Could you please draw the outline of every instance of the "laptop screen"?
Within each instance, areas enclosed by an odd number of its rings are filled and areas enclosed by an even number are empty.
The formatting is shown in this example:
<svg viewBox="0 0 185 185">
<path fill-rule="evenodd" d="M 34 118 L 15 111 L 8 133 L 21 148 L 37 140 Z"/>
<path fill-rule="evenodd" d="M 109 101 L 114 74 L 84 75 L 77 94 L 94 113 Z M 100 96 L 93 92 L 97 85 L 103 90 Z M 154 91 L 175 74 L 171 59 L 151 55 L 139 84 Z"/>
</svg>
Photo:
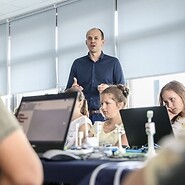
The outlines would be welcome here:
<svg viewBox="0 0 185 185">
<path fill-rule="evenodd" d="M 154 135 L 154 143 L 158 144 L 161 138 L 172 133 L 172 129 L 167 110 L 165 106 L 154 106 L 152 107 L 144 107 L 132 108 L 124 109 L 120 110 L 120 112 L 123 123 L 127 137 L 130 147 L 140 147 L 145 145 L 148 143 L 147 136 L 145 129 L 145 123 L 149 122 L 148 121 L 147 114 L 148 109 L 153 111 L 153 116 L 152 120 L 155 124 L 155 129 L 156 133 Z"/>
<path fill-rule="evenodd" d="M 23 97 L 20 104 L 17 114 L 17 118 L 22 113 L 26 119 L 24 119 L 24 122 L 20 123 L 30 142 L 36 151 L 41 152 L 51 149 L 55 148 L 56 149 L 63 149 L 68 131 L 69 125 L 70 124 L 73 111 L 75 104 L 77 93 L 76 92 L 72 93 L 64 93 L 48 95 L 35 96 L 27 97 Z"/>
</svg>

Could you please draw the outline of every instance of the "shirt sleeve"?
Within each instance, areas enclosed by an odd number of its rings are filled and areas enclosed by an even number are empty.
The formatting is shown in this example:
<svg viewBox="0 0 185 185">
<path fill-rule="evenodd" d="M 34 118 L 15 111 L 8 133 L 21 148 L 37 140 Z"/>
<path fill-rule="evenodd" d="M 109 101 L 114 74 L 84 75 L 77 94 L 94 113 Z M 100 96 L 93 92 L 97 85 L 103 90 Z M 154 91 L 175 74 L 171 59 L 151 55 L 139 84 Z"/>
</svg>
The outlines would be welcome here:
<svg viewBox="0 0 185 185">
<path fill-rule="evenodd" d="M 123 72 L 123 70 L 120 63 L 118 59 L 116 60 L 115 61 L 114 77 L 114 84 L 125 84 L 125 80 Z"/>
<path fill-rule="evenodd" d="M 75 68 L 76 70 L 75 64 L 75 60 L 72 65 L 68 79 L 67 86 L 66 84 L 66 89 L 71 88 L 71 87 L 73 83 L 73 78 L 76 77 L 75 74 Z"/>
</svg>

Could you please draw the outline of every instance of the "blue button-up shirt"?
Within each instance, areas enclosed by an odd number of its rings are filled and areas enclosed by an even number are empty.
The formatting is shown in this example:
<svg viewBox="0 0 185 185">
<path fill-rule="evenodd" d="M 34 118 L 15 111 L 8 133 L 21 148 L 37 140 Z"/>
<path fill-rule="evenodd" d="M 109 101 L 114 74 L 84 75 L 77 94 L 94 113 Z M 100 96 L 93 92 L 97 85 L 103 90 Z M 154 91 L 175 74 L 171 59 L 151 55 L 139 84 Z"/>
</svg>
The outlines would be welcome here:
<svg viewBox="0 0 185 185">
<path fill-rule="evenodd" d="M 111 84 L 123 84 L 126 82 L 125 81 L 122 69 L 119 61 L 117 58 L 107 55 L 102 52 L 102 53 L 98 61 L 95 62 L 91 60 L 90 56 L 88 55 L 82 57 L 75 60 L 72 65 L 68 81 L 67 86 L 66 88 L 70 88 L 72 86 L 73 82 L 73 78 L 76 77 L 77 79 L 77 83 L 84 88 L 83 92 L 87 100 L 88 104 L 89 110 L 98 110 L 100 107 L 100 101 L 99 92 L 97 89 L 98 85 L 102 83 L 110 85 Z"/>
</svg>

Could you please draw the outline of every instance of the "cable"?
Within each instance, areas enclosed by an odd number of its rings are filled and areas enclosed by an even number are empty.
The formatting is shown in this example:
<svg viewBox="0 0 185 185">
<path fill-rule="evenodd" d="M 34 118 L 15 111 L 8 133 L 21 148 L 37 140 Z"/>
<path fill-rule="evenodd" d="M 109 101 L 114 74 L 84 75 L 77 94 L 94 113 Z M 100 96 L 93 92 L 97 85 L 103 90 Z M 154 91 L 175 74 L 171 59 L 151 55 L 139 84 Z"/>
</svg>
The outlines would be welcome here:
<svg viewBox="0 0 185 185">
<path fill-rule="evenodd" d="M 120 180 L 122 173 L 123 170 L 133 170 L 138 169 L 142 167 L 144 163 L 141 161 L 129 161 L 129 163 L 124 162 L 120 163 L 121 166 L 117 168 L 116 172 L 115 173 L 113 184 L 114 185 L 120 185 Z M 132 162 L 132 166 L 131 164 Z M 123 163 L 123 167 L 122 165 Z"/>
<path fill-rule="evenodd" d="M 103 169 L 107 167 L 112 165 L 112 163 L 105 163 L 103 164 L 99 165 L 101 166 L 96 167 L 94 171 L 92 173 L 90 178 L 89 185 L 95 185 L 95 183 L 98 173 Z"/>
</svg>

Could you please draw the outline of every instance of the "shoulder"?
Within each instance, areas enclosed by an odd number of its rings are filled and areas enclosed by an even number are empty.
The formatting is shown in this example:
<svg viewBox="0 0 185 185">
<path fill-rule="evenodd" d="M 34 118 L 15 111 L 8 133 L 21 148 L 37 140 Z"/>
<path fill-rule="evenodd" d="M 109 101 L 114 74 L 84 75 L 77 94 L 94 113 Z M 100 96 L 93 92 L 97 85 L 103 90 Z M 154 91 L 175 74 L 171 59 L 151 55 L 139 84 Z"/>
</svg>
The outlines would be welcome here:
<svg viewBox="0 0 185 185">
<path fill-rule="evenodd" d="M 87 123 L 90 124 L 92 127 L 92 122 L 86 115 Z"/>
<path fill-rule="evenodd" d="M 118 131 L 122 134 L 125 134 L 125 130 L 123 124 L 119 124 L 121 125 L 117 125 L 112 132 L 117 133 Z"/>
<path fill-rule="evenodd" d="M 108 59 L 115 62 L 119 62 L 118 58 L 117 57 L 106 54 L 103 54 L 103 59 Z"/>
<path fill-rule="evenodd" d="M 180 115 L 177 119 L 178 122 L 178 120 L 183 122 L 184 120 L 185 122 L 185 117 L 180 117 Z"/>
<path fill-rule="evenodd" d="M 113 56 L 112 56 L 105 54 L 102 56 L 102 61 L 107 63 L 107 65 L 115 66 L 116 67 L 120 67 L 121 65 L 119 59 Z"/>
<path fill-rule="evenodd" d="M 185 117 L 181 117 L 179 115 L 173 123 L 174 124 L 180 124 L 185 126 Z"/>
<path fill-rule="evenodd" d="M 84 116 L 86 115 L 82 116 L 76 119 L 77 123 L 78 121 L 80 126 L 85 123 L 87 122 L 88 124 L 92 125 L 92 123 L 90 119 L 86 116 Z"/>
<path fill-rule="evenodd" d="M 88 55 L 86 55 L 75 59 L 74 62 L 75 63 L 77 63 L 88 60 L 89 59 Z"/>
<path fill-rule="evenodd" d="M 103 126 L 104 124 L 104 122 L 100 121 L 95 121 L 93 125 L 92 126 L 93 128 L 97 128 L 97 126 Z"/>
<path fill-rule="evenodd" d="M 14 116 L 14 115 L 9 112 L 3 103 L 1 99 L 0 101 L 0 110 L 1 114 L 0 119 L 0 128 L 1 126 L 0 133 L 0 140 L 4 139 L 6 137 L 18 129 L 20 129 L 20 124 L 19 126 L 18 122 Z"/>
</svg>

